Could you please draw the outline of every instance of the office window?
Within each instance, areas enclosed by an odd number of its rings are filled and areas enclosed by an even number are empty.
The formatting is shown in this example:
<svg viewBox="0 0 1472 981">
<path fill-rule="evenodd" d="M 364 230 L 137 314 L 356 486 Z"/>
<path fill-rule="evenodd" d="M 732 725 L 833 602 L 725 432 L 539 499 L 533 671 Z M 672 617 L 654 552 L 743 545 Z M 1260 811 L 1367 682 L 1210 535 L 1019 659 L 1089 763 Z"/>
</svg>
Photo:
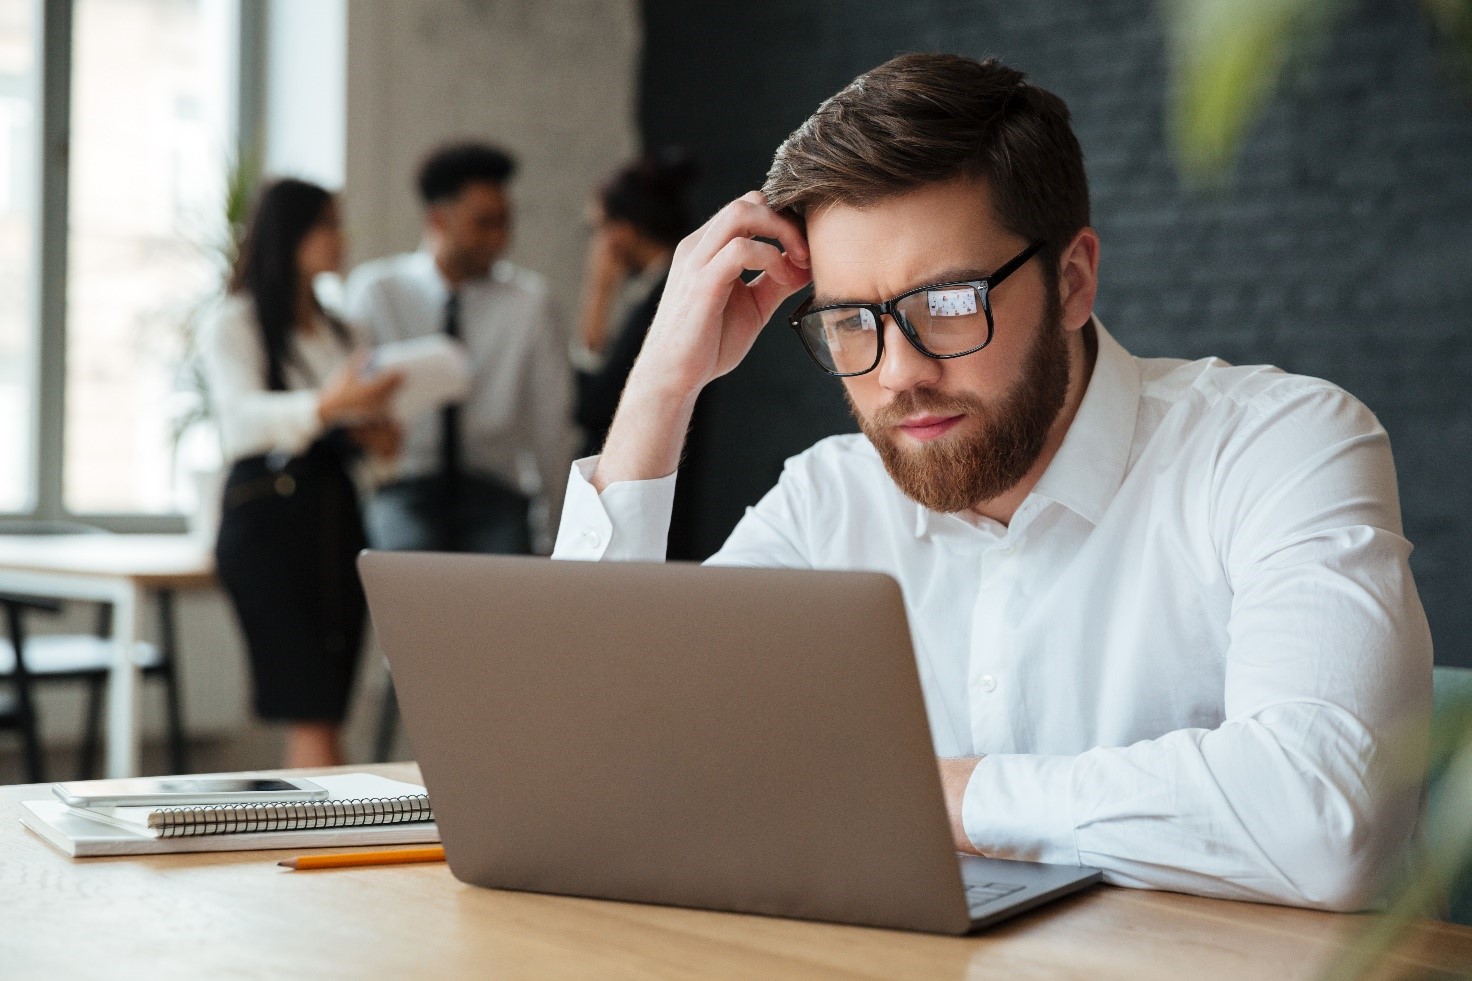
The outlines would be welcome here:
<svg viewBox="0 0 1472 981">
<path fill-rule="evenodd" d="M 75 0 L 73 17 L 64 455 L 64 506 L 69 513 L 176 513 L 183 483 L 175 467 L 174 424 L 181 410 L 179 371 L 190 323 L 219 282 L 218 244 L 224 233 L 223 205 L 230 148 L 235 37 L 228 0 Z"/>
<path fill-rule="evenodd" d="M 0 0 L 0 512 L 29 510 L 33 503 L 34 476 L 32 442 L 35 427 L 34 370 L 35 351 L 34 310 L 36 185 L 34 163 L 37 152 L 37 119 L 34 77 L 39 45 L 33 0 Z"/>
</svg>

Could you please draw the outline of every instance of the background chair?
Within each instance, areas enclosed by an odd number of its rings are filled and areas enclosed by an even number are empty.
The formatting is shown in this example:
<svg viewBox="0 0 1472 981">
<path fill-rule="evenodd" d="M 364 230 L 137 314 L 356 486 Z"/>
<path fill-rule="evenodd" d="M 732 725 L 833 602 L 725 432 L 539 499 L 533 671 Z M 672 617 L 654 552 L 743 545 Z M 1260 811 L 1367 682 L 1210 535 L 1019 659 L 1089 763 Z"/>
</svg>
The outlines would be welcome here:
<svg viewBox="0 0 1472 981">
<path fill-rule="evenodd" d="M 20 731 L 28 781 L 41 782 L 46 779 L 39 734 L 40 724 L 34 695 L 39 685 L 63 681 L 85 683 L 88 692 L 77 770 L 79 780 L 96 776 L 100 756 L 102 723 L 108 680 L 113 654 L 111 635 L 112 607 L 99 603 L 94 633 L 31 635 L 27 625 L 29 615 L 59 615 L 63 604 L 47 597 L 0 593 L 8 637 L 0 639 L 0 681 L 9 681 L 11 691 L 0 696 L 12 704 L 8 712 L 0 700 L 0 727 Z M 139 643 L 134 653 L 145 679 L 161 679 L 165 692 L 171 767 L 175 773 L 189 772 L 184 731 L 173 592 L 165 589 L 156 591 L 159 643 Z M 52 522 L 0 523 L 0 534 L 107 534 L 89 526 Z"/>
<path fill-rule="evenodd" d="M 11 679 L 15 706 L 11 727 L 21 729 L 26 756 L 27 779 L 35 783 L 46 779 L 39 751 L 39 717 L 33 700 L 37 686 L 60 681 L 82 681 L 88 690 L 83 733 L 79 746 L 78 780 L 96 776 L 100 757 L 102 724 L 112 655 L 110 606 L 99 607 L 96 633 L 31 636 L 25 625 L 27 613 L 60 613 L 60 604 L 37 597 L 0 594 L 0 606 L 4 606 L 9 637 L 0 639 L 0 679 Z M 146 679 L 162 679 L 165 689 L 171 769 L 178 774 L 188 772 L 177 659 L 172 593 L 161 590 L 157 595 L 160 644 L 139 642 L 134 655 Z M 5 727 L 4 716 L 0 713 L 0 727 Z"/>
<path fill-rule="evenodd" d="M 17 659 L 9 672 L 0 674 L 10 682 L 9 690 L 0 690 L 0 730 L 14 730 L 20 735 L 26 778 L 30 782 L 39 782 L 43 779 L 39 727 L 34 706 L 31 680 L 23 659 Z M 8 622 L 7 628 L 13 636 L 20 628 L 18 611 L 14 608 L 21 598 L 0 593 L 0 603 L 4 604 Z"/>
</svg>

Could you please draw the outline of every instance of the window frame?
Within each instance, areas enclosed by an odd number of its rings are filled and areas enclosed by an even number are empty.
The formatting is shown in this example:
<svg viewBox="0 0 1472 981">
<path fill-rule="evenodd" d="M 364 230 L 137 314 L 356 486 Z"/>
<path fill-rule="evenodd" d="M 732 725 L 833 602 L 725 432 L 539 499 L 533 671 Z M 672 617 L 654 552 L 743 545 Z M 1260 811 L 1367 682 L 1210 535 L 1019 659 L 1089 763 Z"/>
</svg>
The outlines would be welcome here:
<svg viewBox="0 0 1472 981">
<path fill-rule="evenodd" d="M 29 433 L 30 507 L 17 511 L 0 511 L 0 519 L 48 522 L 80 522 L 117 532 L 148 533 L 184 532 L 189 520 L 184 514 L 79 513 L 68 510 L 65 498 L 65 445 L 70 131 L 74 0 L 32 0 L 33 18 L 39 28 L 34 77 L 39 106 L 36 147 L 37 202 L 34 233 L 36 259 L 32 282 L 31 408 Z M 266 0 L 235 0 L 236 58 L 231 74 L 234 104 L 232 142 L 236 148 L 253 143 L 263 130 L 265 79 Z"/>
</svg>

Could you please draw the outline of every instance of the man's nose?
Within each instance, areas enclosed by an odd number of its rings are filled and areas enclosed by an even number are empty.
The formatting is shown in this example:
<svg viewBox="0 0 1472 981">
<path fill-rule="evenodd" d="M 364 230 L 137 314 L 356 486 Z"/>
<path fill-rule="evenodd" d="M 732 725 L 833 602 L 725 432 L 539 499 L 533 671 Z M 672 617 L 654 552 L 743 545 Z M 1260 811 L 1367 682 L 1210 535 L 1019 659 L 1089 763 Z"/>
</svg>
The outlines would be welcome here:
<svg viewBox="0 0 1472 981">
<path fill-rule="evenodd" d="M 888 391 L 898 392 L 921 386 L 933 386 L 939 381 L 943 368 L 941 362 L 924 355 L 911 344 L 892 315 L 887 315 L 882 322 L 884 333 L 883 355 L 877 370 L 879 384 Z"/>
</svg>

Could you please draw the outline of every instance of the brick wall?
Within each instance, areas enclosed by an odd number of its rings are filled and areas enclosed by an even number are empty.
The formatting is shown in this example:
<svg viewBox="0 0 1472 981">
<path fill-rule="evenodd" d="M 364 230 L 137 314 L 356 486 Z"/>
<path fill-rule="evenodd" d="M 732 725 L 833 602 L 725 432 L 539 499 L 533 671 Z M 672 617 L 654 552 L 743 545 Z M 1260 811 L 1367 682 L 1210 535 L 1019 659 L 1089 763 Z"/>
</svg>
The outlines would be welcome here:
<svg viewBox="0 0 1472 981">
<path fill-rule="evenodd" d="M 944 50 L 1002 57 L 1069 101 L 1086 155 L 1103 255 L 1098 312 L 1118 338 L 1138 355 L 1219 356 L 1237 363 L 1265 363 L 1334 380 L 1375 410 L 1393 438 L 1413 564 L 1443 663 L 1472 664 L 1472 407 L 1463 392 L 1472 384 L 1472 99 L 1451 85 L 1435 55 L 1433 37 L 1411 0 L 1364 3 L 1290 78 L 1249 134 L 1237 171 L 1224 188 L 1209 193 L 1182 185 L 1164 139 L 1164 56 L 1157 4 L 1138 0 L 1057 0 L 1044 4 L 861 0 L 694 5 L 668 0 L 647 0 L 641 125 L 646 142 L 684 142 L 706 158 L 699 203 L 704 212 L 760 183 L 774 148 L 819 102 L 864 69 L 904 50 Z M 852 429 L 835 385 L 817 376 L 785 327 L 767 330 L 749 361 L 704 398 L 690 466 L 705 519 L 696 532 L 697 548 L 709 552 L 776 477 L 783 459 L 826 433 Z"/>
</svg>

